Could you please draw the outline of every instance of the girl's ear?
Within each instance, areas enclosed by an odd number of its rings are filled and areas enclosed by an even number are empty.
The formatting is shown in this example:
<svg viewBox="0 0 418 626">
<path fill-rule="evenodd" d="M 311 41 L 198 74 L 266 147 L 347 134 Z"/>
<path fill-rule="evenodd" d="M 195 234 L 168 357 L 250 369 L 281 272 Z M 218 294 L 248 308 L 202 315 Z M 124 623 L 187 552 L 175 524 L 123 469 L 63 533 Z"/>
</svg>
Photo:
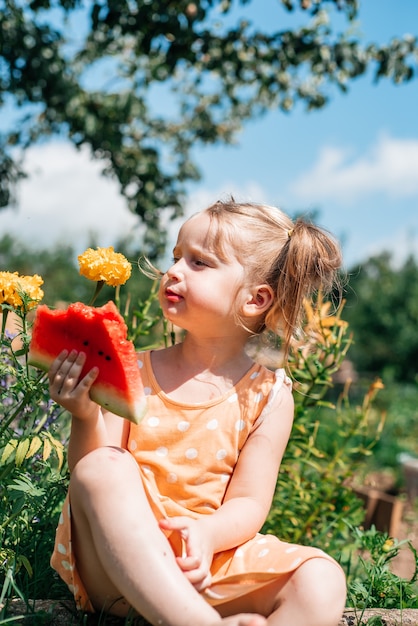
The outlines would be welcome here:
<svg viewBox="0 0 418 626">
<path fill-rule="evenodd" d="M 243 312 L 245 316 L 252 317 L 258 316 L 268 311 L 274 300 L 274 294 L 272 288 L 266 284 L 265 284 L 254 287 L 249 295 L 243 307 Z"/>
</svg>

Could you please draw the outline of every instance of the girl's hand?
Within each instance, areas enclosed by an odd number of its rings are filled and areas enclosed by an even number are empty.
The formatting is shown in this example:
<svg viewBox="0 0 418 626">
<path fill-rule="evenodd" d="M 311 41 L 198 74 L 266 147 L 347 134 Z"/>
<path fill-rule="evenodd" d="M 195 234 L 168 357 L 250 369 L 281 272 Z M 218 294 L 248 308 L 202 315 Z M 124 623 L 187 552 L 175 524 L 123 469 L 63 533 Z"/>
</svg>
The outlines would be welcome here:
<svg viewBox="0 0 418 626">
<path fill-rule="evenodd" d="M 160 520 L 159 525 L 163 530 L 176 531 L 179 533 L 183 544 L 183 555 L 176 559 L 180 568 L 197 591 L 201 591 L 211 585 L 211 577 L 210 568 L 213 557 L 213 550 L 211 542 L 199 523 L 199 521 L 186 517 L 174 517 Z"/>
<path fill-rule="evenodd" d="M 50 393 L 51 398 L 65 408 L 72 414 L 78 418 L 85 420 L 97 417 L 99 410 L 99 406 L 90 399 L 89 392 L 91 387 L 98 375 L 98 368 L 96 367 L 89 372 L 80 380 L 79 379 L 86 357 L 82 352 L 78 353 L 74 350 L 69 353 L 65 349 L 55 360 L 52 364 L 48 373 Z"/>
</svg>

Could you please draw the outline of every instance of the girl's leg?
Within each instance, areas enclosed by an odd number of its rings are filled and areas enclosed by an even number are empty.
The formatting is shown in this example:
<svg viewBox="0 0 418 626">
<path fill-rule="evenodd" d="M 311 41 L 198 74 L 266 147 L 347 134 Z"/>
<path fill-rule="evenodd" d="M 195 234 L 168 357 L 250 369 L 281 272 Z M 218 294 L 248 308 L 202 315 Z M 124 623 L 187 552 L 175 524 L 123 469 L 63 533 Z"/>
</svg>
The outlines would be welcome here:
<svg viewBox="0 0 418 626">
<path fill-rule="evenodd" d="M 79 573 L 93 604 L 98 611 L 104 610 L 122 616 L 132 607 L 154 625 L 163 624 L 169 626 L 213 626 L 223 624 L 231 626 L 264 626 L 266 619 L 255 615 L 237 615 L 222 621 L 217 611 L 210 607 L 185 577 L 177 565 L 169 542 L 159 528 L 146 497 L 136 463 L 128 452 L 117 448 L 100 448 L 82 458 L 73 470 L 70 487 L 72 518 L 73 548 Z"/>
<path fill-rule="evenodd" d="M 346 597 L 346 584 L 344 574 L 336 564 L 323 558 L 314 558 L 305 562 L 294 572 L 246 597 L 217 607 L 221 615 L 230 615 L 240 611 L 252 611 L 266 616 L 269 626 L 337 626 L 342 618 Z"/>
</svg>

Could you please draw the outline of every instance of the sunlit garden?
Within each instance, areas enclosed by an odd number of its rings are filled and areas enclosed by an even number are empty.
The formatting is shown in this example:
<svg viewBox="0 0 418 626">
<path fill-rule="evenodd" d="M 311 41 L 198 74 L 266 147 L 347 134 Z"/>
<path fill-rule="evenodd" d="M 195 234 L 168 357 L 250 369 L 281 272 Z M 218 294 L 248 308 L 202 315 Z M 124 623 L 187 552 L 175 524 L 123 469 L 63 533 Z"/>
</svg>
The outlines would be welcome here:
<svg viewBox="0 0 418 626">
<path fill-rule="evenodd" d="M 289 542 L 321 547 L 341 564 L 347 579 L 346 611 L 339 626 L 411 626 L 418 624 L 418 271 L 417 244 L 418 142 L 415 113 L 418 49 L 416 2 L 362 2 L 355 0 L 43 0 L 0 0 L 0 623 L 48 626 L 149 625 L 139 617 L 118 618 L 79 611 L 69 590 L 49 564 L 57 526 L 69 483 L 68 446 L 72 417 L 50 397 L 44 343 L 33 358 L 33 337 L 38 311 L 65 312 L 74 302 L 97 309 L 112 301 L 134 353 L 179 343 L 182 333 L 163 318 L 158 301 L 158 279 L 144 267 L 144 256 L 158 268 L 167 254 L 174 224 L 214 195 L 253 196 L 297 216 L 319 217 L 339 240 L 347 268 L 339 270 L 340 291 L 304 303 L 303 333 L 294 340 L 287 369 L 293 384 L 295 420 L 264 531 Z M 272 370 L 283 365 L 281 347 L 270 335 L 250 340 L 249 356 Z M 123 211 L 136 221 L 123 229 Z"/>
<path fill-rule="evenodd" d="M 392 506 L 386 527 L 367 518 L 367 502 L 361 496 L 361 489 L 370 487 L 370 476 L 384 477 L 390 474 L 390 484 L 402 506 L 402 522 L 411 525 L 417 514 L 417 502 L 407 491 L 398 454 L 416 454 L 417 429 L 415 404 L 418 394 L 405 386 L 400 396 L 395 385 L 389 391 L 378 376 L 366 384 L 343 373 L 355 338 L 345 318 L 344 301 L 324 301 L 319 293 L 316 302 L 306 302 L 304 334 L 294 346 L 290 361 L 290 374 L 293 379 L 296 415 L 292 436 L 282 465 L 272 508 L 264 529 L 288 541 L 320 546 L 340 562 L 347 576 L 348 590 L 347 606 L 353 608 L 359 625 L 366 609 L 376 608 L 406 610 L 418 608 L 418 561 L 415 543 L 396 529 L 396 536 L 390 533 L 394 512 Z M 145 347 L 167 345 L 177 339 L 176 329 L 168 327 L 161 317 L 156 296 L 157 284 L 144 276 L 138 268 L 137 258 L 128 258 L 112 249 L 96 248 L 79 257 L 78 267 L 69 263 L 66 273 L 74 283 L 74 298 L 45 296 L 48 287 L 41 274 L 0 271 L 0 301 L 2 313 L 0 374 L 1 404 L 0 433 L 0 624 L 18 621 L 28 614 L 31 624 L 54 624 L 50 613 L 37 609 L 36 600 L 66 601 L 68 624 L 111 623 L 104 615 L 90 618 L 71 609 L 71 596 L 49 565 L 58 518 L 69 480 L 66 454 L 70 417 L 49 398 L 47 374 L 29 363 L 29 352 L 33 322 L 38 307 L 42 302 L 53 308 L 65 308 L 69 303 L 83 298 L 85 303 L 99 306 L 110 299 L 115 302 L 128 328 L 128 336 L 138 350 Z M 280 347 L 273 345 L 266 339 L 250 345 L 254 357 L 274 368 L 280 364 Z M 400 555 L 407 555 L 408 571 L 398 572 L 396 565 Z"/>
</svg>

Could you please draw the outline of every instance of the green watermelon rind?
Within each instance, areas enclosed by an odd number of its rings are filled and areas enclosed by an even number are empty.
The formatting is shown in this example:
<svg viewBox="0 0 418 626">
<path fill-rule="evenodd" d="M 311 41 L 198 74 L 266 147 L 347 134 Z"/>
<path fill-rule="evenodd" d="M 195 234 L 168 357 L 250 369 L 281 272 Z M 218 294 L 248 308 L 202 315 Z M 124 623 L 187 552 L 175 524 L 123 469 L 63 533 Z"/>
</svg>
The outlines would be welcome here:
<svg viewBox="0 0 418 626">
<path fill-rule="evenodd" d="M 121 399 L 118 403 L 116 400 L 112 400 L 107 391 L 106 386 L 99 383 L 92 387 L 90 394 L 92 400 L 107 410 L 136 424 L 139 424 L 145 415 L 147 408 L 147 402 L 145 396 L 141 397 L 133 403 L 124 403 Z"/>
</svg>

